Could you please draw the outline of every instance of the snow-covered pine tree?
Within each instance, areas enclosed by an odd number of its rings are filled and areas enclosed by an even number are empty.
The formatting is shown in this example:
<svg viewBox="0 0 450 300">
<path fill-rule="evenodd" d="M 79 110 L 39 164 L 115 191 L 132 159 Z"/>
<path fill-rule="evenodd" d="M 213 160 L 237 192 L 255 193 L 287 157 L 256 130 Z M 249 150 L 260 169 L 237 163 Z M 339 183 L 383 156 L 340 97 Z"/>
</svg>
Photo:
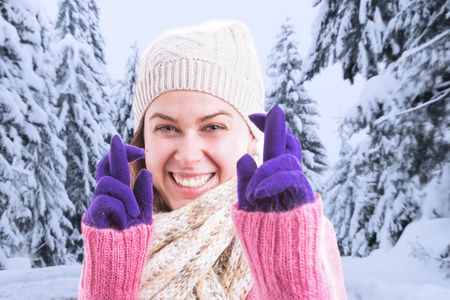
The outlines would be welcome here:
<svg viewBox="0 0 450 300">
<path fill-rule="evenodd" d="M 343 74 L 344 79 L 348 79 L 352 84 L 356 74 L 362 74 L 366 79 L 379 74 L 379 63 L 383 46 L 383 33 L 386 27 L 384 20 L 388 20 L 392 17 L 396 7 L 396 1 L 345 0 L 341 1 L 333 0 L 316 0 L 314 6 L 321 5 L 313 27 L 313 43 L 308 60 L 306 62 L 305 71 L 308 80 L 319 73 L 322 68 L 327 67 L 330 62 L 334 64 L 338 62 L 342 64 Z"/>
<path fill-rule="evenodd" d="M 16 184 L 20 175 L 24 173 L 22 154 L 23 149 L 22 136 L 27 134 L 32 136 L 35 131 L 34 127 L 25 117 L 26 105 L 20 93 L 23 89 L 16 89 L 18 85 L 26 87 L 25 83 L 16 74 L 21 73 L 19 67 L 21 54 L 20 39 L 14 26 L 8 22 L 7 7 L 11 6 L 11 3 L 1 2 L 0 9 L 0 120 L 0 270 L 4 265 L 5 259 L 18 251 L 20 244 L 25 241 L 20 229 L 23 219 L 30 215 L 21 204 L 20 194 Z"/>
<path fill-rule="evenodd" d="M 361 202 L 361 184 L 359 178 L 358 170 L 354 165 L 360 163 L 355 161 L 354 151 L 348 141 L 348 135 L 345 131 L 345 127 L 339 127 L 339 135 L 341 142 L 341 146 L 339 155 L 340 159 L 334 166 L 329 178 L 324 186 L 324 191 L 323 195 L 324 203 L 324 213 L 327 217 L 334 225 L 339 248 L 341 255 L 347 255 L 351 254 L 351 243 L 357 231 L 354 226 L 352 228 L 352 217 L 355 217 L 354 211 L 356 206 Z"/>
<path fill-rule="evenodd" d="M 355 154 L 362 163 L 356 167 L 362 169 L 362 177 L 365 183 L 365 204 L 353 214 L 359 215 L 359 223 L 366 222 L 366 226 L 360 227 L 352 244 L 352 253 L 358 255 L 366 255 L 375 248 L 392 246 L 409 223 L 422 216 L 421 206 L 425 196 L 426 187 L 448 162 L 450 143 L 448 132 L 450 121 L 450 76 L 448 67 L 450 63 L 450 33 L 450 0 L 428 1 L 418 1 L 401 0 L 388 3 L 359 1 L 360 20 L 373 20 L 376 30 L 366 36 L 381 36 L 381 51 L 378 55 L 377 67 L 378 75 L 374 76 L 363 68 L 359 71 L 369 79 L 357 105 L 348 114 L 343 123 L 352 135 L 364 131 L 368 138 L 364 147 L 359 147 Z M 364 22 L 355 23 L 350 29 L 364 31 Z M 345 41 L 349 46 L 365 41 L 361 36 L 361 40 Z M 379 12 L 381 17 L 369 17 L 370 6 L 372 11 Z M 333 15 L 333 22 L 341 22 L 341 14 Z M 316 41 L 319 45 L 325 36 L 319 34 Z M 358 53 L 363 59 L 366 51 L 361 48 Z M 368 61 L 361 60 L 361 66 L 369 66 Z M 330 46 L 330 52 L 335 51 L 337 46 Z M 322 4 L 325 8 L 329 5 L 328 1 Z M 317 69 L 309 68 L 313 75 Z M 310 66 L 319 66 L 319 64 L 310 63 Z M 447 200 L 450 195 L 447 189 Z M 323 62 L 324 67 L 329 62 Z"/>
<path fill-rule="evenodd" d="M 113 97 L 116 101 L 118 115 L 115 120 L 115 125 L 119 134 L 124 142 L 124 143 L 129 144 L 133 138 L 134 132 L 134 122 L 132 108 L 134 93 L 134 89 L 138 65 L 139 63 L 139 50 L 136 44 L 131 47 L 132 51 L 127 61 L 125 69 L 125 78 L 117 82 L 114 88 Z"/>
<path fill-rule="evenodd" d="M 308 179 L 314 191 L 321 192 L 322 188 L 322 176 L 327 167 L 326 156 L 326 151 L 318 136 L 318 119 L 319 115 L 317 107 L 317 102 L 310 98 L 303 86 L 302 77 L 302 62 L 297 47 L 297 43 L 294 37 L 294 28 L 289 19 L 281 27 L 281 31 L 276 38 L 276 43 L 268 58 L 268 65 L 267 74 L 273 78 L 273 87 L 267 92 L 266 105 L 266 111 L 275 105 L 279 105 L 285 113 L 288 126 L 300 141 L 302 145 L 303 165 L 302 163 L 303 171 Z"/>
<path fill-rule="evenodd" d="M 95 183 L 95 173 L 97 163 L 106 153 L 109 148 L 108 140 L 114 132 L 110 114 L 112 110 L 106 98 L 109 80 L 106 74 L 102 49 L 103 41 L 98 30 L 98 11 L 96 0 L 77 0 L 73 1 L 63 0 L 59 2 L 56 26 L 56 87 L 59 93 L 58 98 L 58 106 L 60 110 L 59 119 L 65 125 L 60 135 L 67 147 L 65 154 L 68 163 L 67 172 L 66 190 L 75 207 L 75 215 L 70 219 L 75 228 L 72 237 L 72 242 L 69 246 L 70 250 L 78 255 L 78 259 L 82 260 L 82 240 L 80 227 L 81 218 L 92 198 L 92 194 Z"/>
<path fill-rule="evenodd" d="M 57 135 L 59 126 L 56 117 L 54 81 L 54 69 L 50 52 L 49 23 L 38 7 L 30 1 L 2 1 L 0 7 L 0 22 L 1 32 L 5 34 L 0 37 L 2 46 L 0 60 L 0 104 L 1 110 L 0 143 L 1 185 L 0 226 L 1 246 L 7 257 L 16 256 L 26 256 L 32 258 L 34 266 L 62 264 L 68 261 L 66 246 L 72 226 L 65 215 L 73 213 L 73 207 L 64 188 L 66 161 L 63 155 L 64 145 Z"/>
<path fill-rule="evenodd" d="M 113 120 L 117 119 L 117 110 L 115 100 L 114 98 L 110 96 L 112 94 L 111 89 L 112 84 L 106 69 L 106 62 L 104 52 L 104 48 L 105 44 L 100 29 L 100 11 L 98 5 L 98 0 L 89 0 L 88 3 L 89 13 L 88 17 L 89 23 L 89 30 L 87 30 L 90 37 L 89 43 L 93 47 L 95 58 L 98 62 L 97 76 L 93 76 L 101 93 L 101 99 L 103 102 L 102 107 L 99 113 L 99 120 L 105 141 L 109 144 L 111 139 L 117 132 Z"/>
</svg>

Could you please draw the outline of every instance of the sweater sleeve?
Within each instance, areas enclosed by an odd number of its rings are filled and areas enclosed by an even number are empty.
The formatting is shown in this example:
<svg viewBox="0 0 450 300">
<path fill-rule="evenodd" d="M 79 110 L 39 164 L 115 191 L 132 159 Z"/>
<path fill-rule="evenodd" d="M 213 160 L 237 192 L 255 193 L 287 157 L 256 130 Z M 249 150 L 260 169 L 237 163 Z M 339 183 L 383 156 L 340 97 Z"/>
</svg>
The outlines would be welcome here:
<svg viewBox="0 0 450 300">
<path fill-rule="evenodd" d="M 323 214 L 321 197 L 316 193 L 316 201 L 287 212 L 276 213 L 248 212 L 237 209 L 239 204 L 233 203 L 232 216 L 236 231 L 247 257 L 254 279 L 254 288 L 246 299 L 331 299 L 335 300 L 347 299 L 345 288 L 341 262 L 336 240 L 334 229 L 330 221 Z"/>
<path fill-rule="evenodd" d="M 142 224 L 125 230 L 105 229 L 97 229 L 89 226 L 82 223 L 82 231 L 84 240 L 85 250 L 83 266 L 78 291 L 78 299 L 138 299 L 142 271 L 149 248 L 154 226 L 152 221 L 151 225 Z"/>
</svg>

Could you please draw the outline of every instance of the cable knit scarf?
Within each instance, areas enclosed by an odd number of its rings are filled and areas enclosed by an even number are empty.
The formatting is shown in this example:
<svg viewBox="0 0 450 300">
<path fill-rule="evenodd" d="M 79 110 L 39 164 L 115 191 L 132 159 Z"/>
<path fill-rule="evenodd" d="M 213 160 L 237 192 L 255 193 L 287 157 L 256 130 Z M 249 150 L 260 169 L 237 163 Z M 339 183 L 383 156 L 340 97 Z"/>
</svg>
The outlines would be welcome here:
<svg viewBox="0 0 450 300">
<path fill-rule="evenodd" d="M 143 271 L 139 299 L 245 299 L 253 285 L 253 279 L 243 251 L 236 236 L 231 217 L 231 205 L 237 198 L 237 183 L 235 177 L 201 196 L 181 209 L 167 213 L 158 213 L 154 215 L 155 229 L 151 248 Z"/>
</svg>

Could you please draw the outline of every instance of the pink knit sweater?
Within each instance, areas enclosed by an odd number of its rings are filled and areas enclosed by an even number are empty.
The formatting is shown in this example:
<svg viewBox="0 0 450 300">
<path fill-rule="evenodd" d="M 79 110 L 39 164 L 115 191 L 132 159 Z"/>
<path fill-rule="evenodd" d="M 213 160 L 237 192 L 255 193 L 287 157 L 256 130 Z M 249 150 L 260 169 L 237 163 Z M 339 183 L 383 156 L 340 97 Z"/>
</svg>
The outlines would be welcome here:
<svg viewBox="0 0 450 300">
<path fill-rule="evenodd" d="M 323 216 L 321 199 L 318 195 L 315 203 L 308 204 L 288 212 L 276 213 L 247 212 L 238 210 L 237 202 L 232 206 L 232 217 L 238 236 L 246 254 L 254 279 L 255 285 L 246 299 L 347 299 L 342 270 L 334 229 L 329 220 Z M 142 225 L 121 231 L 109 229 L 96 229 L 82 224 L 85 247 L 85 258 L 78 293 L 78 299 L 138 299 L 139 289 L 142 271 L 152 235 L 153 225 Z"/>
</svg>

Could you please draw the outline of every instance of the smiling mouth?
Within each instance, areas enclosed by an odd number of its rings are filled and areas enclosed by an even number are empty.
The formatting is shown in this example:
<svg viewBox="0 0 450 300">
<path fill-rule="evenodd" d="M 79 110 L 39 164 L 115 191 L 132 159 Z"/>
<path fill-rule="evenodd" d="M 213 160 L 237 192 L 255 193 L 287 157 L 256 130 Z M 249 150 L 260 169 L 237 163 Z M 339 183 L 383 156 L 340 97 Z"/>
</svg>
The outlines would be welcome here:
<svg viewBox="0 0 450 300">
<path fill-rule="evenodd" d="M 197 188 L 202 186 L 206 184 L 215 174 L 216 173 L 204 174 L 206 175 L 197 176 L 190 178 L 184 178 L 178 177 L 175 173 L 171 172 L 169 172 L 172 178 L 179 186 L 187 188 Z"/>
</svg>

